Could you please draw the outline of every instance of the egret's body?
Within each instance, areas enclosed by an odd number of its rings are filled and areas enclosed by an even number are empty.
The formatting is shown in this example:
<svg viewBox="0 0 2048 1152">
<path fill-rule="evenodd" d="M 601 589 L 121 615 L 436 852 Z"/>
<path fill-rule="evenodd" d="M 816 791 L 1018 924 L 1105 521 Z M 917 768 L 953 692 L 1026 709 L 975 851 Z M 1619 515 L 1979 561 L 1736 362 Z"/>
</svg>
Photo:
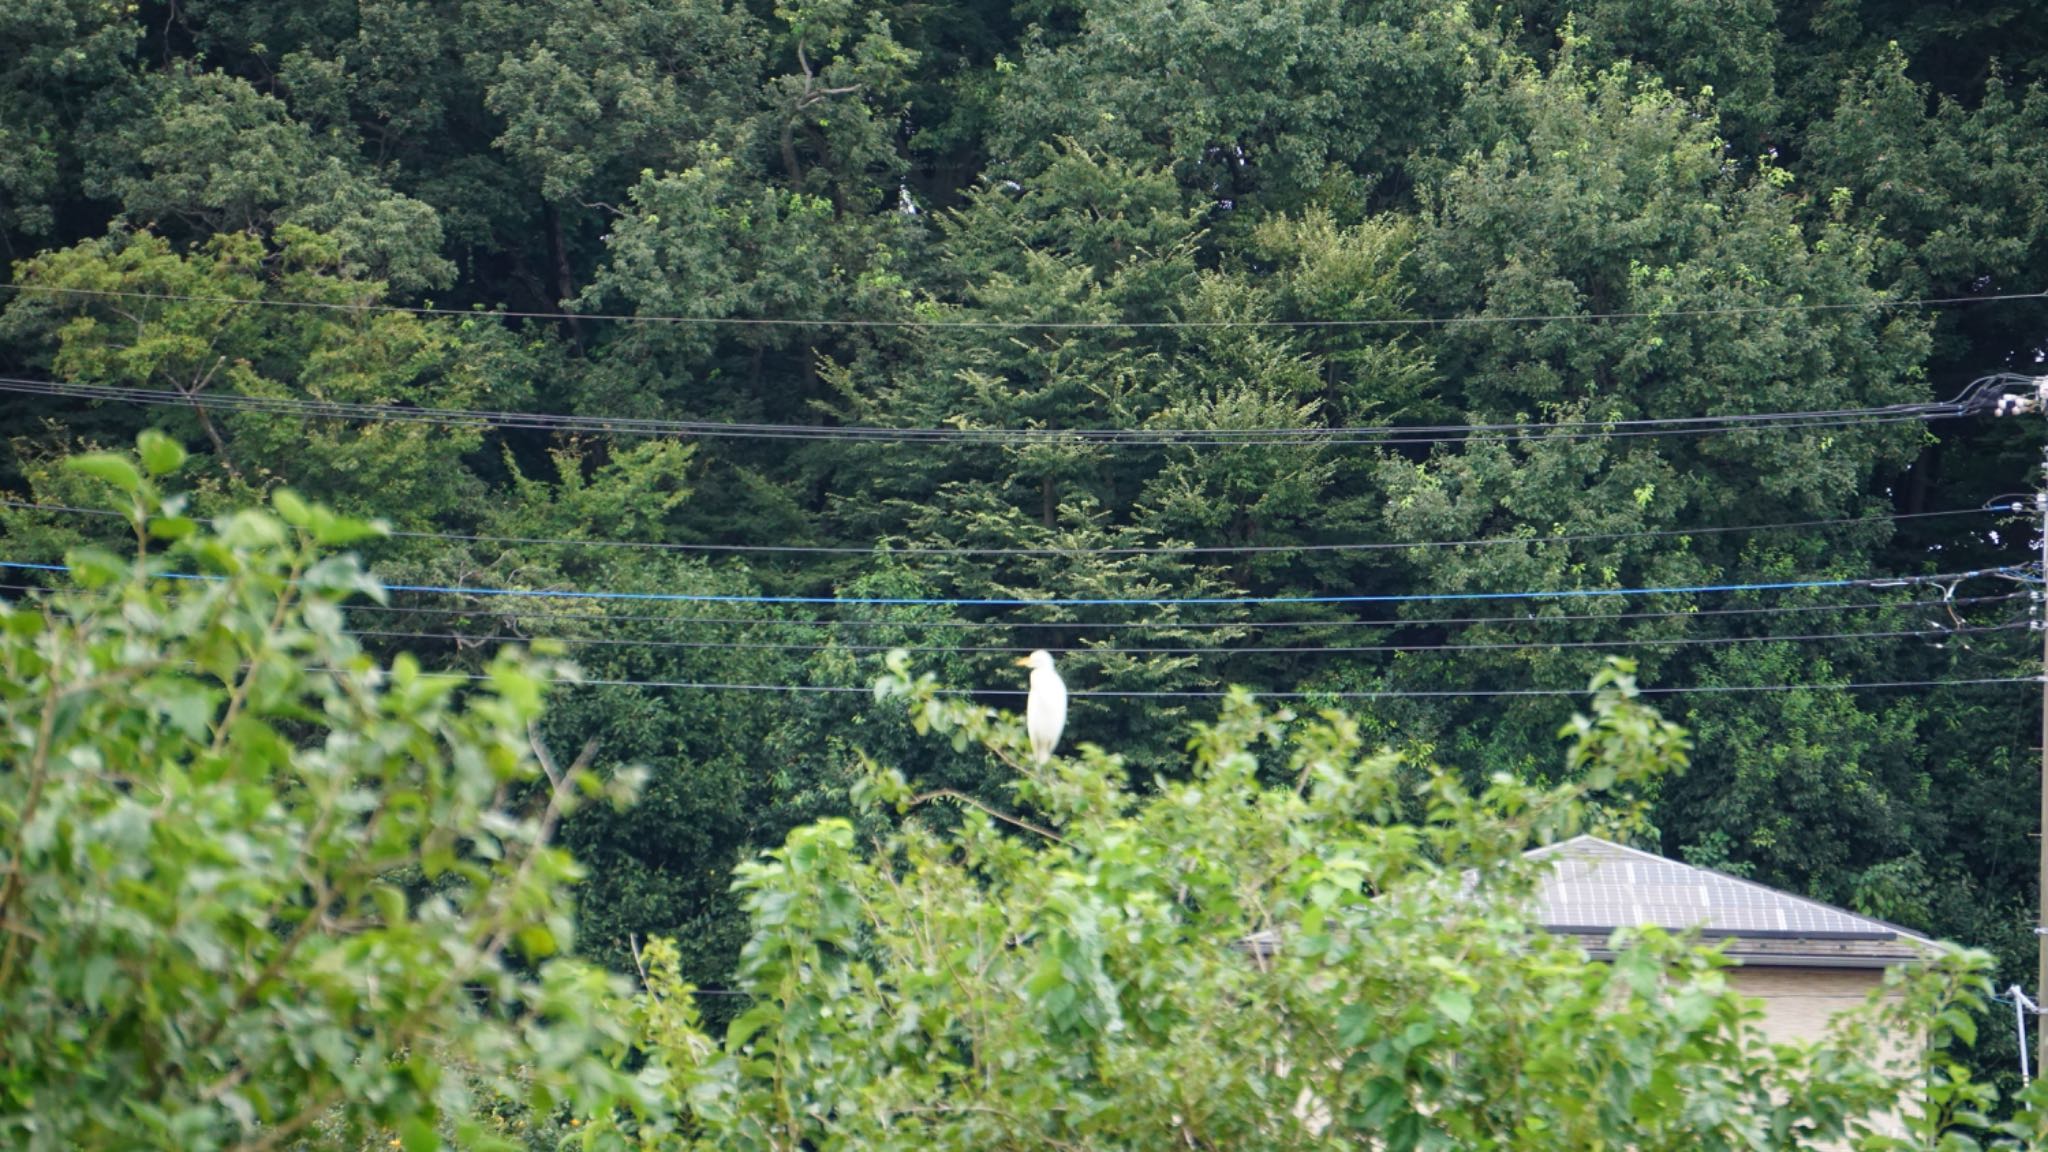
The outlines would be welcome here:
<svg viewBox="0 0 2048 1152">
<path fill-rule="evenodd" d="M 1018 665 L 1030 668 L 1029 687 L 1026 710 L 1026 728 L 1035 762 L 1042 765 L 1050 759 L 1062 733 L 1067 715 L 1067 691 L 1054 666 L 1053 658 L 1049 652 L 1040 649 L 1017 661 Z"/>
</svg>

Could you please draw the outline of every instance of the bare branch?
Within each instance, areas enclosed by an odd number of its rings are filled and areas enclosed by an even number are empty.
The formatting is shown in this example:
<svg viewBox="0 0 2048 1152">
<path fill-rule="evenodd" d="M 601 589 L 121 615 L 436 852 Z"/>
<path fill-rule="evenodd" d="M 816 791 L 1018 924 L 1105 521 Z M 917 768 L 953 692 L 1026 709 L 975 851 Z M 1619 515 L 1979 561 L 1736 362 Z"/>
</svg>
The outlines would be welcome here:
<svg viewBox="0 0 2048 1152">
<path fill-rule="evenodd" d="M 182 384 L 176 385 L 190 403 L 224 468 L 237 481 L 241 481 L 241 475 L 230 456 L 224 440 L 212 420 L 207 410 L 198 399 L 198 393 L 206 387 L 227 357 L 219 357 L 198 381 L 188 386 Z"/>
<path fill-rule="evenodd" d="M 562 772 L 541 737 L 536 723 L 529 722 L 528 733 L 530 746 L 551 785 L 553 790 L 559 792 L 577 775 L 589 768 L 599 748 L 599 740 L 593 737 L 586 742 L 566 774 Z"/>
<path fill-rule="evenodd" d="M 951 799 L 982 812 L 993 818 L 1039 835 L 1056 843 L 1065 844 L 1064 839 L 1050 830 L 1022 819 L 1008 815 L 989 807 L 972 797 L 953 789 L 940 789 L 914 796 L 909 802 L 914 807 L 936 799 Z"/>
<path fill-rule="evenodd" d="M 536 758 L 552 787 L 556 789 L 561 789 L 563 777 L 545 743 L 541 738 L 537 723 L 530 721 L 528 725 L 529 744 Z"/>
</svg>

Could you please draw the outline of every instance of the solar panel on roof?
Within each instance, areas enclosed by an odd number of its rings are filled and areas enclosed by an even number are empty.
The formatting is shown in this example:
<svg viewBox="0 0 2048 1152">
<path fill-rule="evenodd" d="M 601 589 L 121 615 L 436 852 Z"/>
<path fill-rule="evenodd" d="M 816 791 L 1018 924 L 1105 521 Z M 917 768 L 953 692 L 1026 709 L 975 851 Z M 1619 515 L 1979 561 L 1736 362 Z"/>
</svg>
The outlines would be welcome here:
<svg viewBox="0 0 2048 1152">
<path fill-rule="evenodd" d="M 1547 925 L 1591 929 L 1653 926 L 1675 931 L 1696 928 L 1709 932 L 1739 935 L 1748 933 L 1895 936 L 1897 930 L 1880 922 L 1716 872 L 1621 847 L 1590 837 L 1581 837 L 1533 854 L 1554 859 L 1555 866 L 1539 893 L 1542 918 Z"/>
</svg>

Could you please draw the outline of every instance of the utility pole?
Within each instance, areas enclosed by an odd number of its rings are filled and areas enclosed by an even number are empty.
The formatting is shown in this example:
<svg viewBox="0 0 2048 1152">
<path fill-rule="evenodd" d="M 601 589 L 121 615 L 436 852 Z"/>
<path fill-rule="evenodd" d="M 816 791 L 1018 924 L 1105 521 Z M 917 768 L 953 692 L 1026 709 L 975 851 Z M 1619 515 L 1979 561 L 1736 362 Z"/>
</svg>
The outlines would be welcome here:
<svg viewBox="0 0 2048 1152">
<path fill-rule="evenodd" d="M 2034 498 L 2039 521 L 2043 589 L 2034 592 L 2034 627 L 2042 633 L 2042 729 L 2040 800 L 2040 817 L 2037 912 L 2034 934 L 2037 941 L 2037 964 L 2036 1003 L 2048 1005 L 2048 604 L 2044 604 L 2044 592 L 2048 592 L 2048 444 L 2043 447 L 2041 485 Z M 2048 416 L 2048 376 L 2034 378 L 2034 394 L 2010 393 L 1997 397 L 1989 407 L 1994 415 L 2003 417 L 2032 413 Z M 2034 1068 L 2048 1071 L 2048 1028 L 2036 1028 L 2038 1048 Z"/>
</svg>

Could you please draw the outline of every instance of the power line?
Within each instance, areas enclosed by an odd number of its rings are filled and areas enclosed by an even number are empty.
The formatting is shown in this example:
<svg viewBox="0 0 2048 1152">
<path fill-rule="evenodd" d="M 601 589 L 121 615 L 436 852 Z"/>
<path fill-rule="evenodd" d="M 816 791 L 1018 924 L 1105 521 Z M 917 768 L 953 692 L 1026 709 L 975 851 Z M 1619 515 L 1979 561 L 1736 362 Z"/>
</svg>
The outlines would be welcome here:
<svg viewBox="0 0 2048 1152">
<path fill-rule="evenodd" d="M 1675 618 L 1775 615 L 1818 612 L 1839 612 L 1935 606 L 1927 601 L 1870 601 L 1866 602 L 1744 607 L 1702 608 L 1606 613 L 1572 613 L 1412 618 L 1386 620 L 1324 619 L 1213 621 L 1073 621 L 928 620 L 888 618 L 814 619 L 613 613 L 515 612 L 517 619 L 618 623 L 663 623 L 681 626 L 748 626 L 814 628 L 1165 630 L 1320 628 L 1359 627 L 1385 629 L 1464 625 L 1540 624 Z M 471 615 L 471 610 L 460 607 L 355 605 L 349 611 L 406 614 Z M 2029 597 L 2027 591 L 1954 598 L 1940 603 L 1956 606 L 1997 603 Z M 26 590 L 35 586 L 12 585 Z"/>
<path fill-rule="evenodd" d="M 1404 551 L 1415 549 L 1499 546 L 1698 536 L 1846 526 L 1862 526 L 2013 511 L 2002 504 L 1985 507 L 1742 525 L 1660 529 L 1603 533 L 1567 533 L 1438 541 L 1252 545 L 1180 545 L 1076 547 L 889 547 L 882 543 L 866 546 L 831 546 L 689 543 L 582 538 L 536 537 L 392 530 L 386 534 L 392 538 L 537 546 L 565 546 L 691 553 L 745 553 L 886 556 L 1174 555 L 1185 554 L 1251 554 Z M 126 520 L 127 515 L 114 511 L 0 498 L 0 507 Z"/>
<path fill-rule="evenodd" d="M 1756 524 L 1601 533 L 1577 533 L 1403 542 L 1358 542 L 1258 545 L 1171 545 L 1080 547 L 943 547 L 823 546 L 650 542 L 392 531 L 394 537 L 527 545 L 614 547 L 687 552 L 824 554 L 910 556 L 1169 555 L 1194 554 L 1276 554 L 1354 552 L 1587 542 L 1591 541 L 1658 538 L 1877 524 L 2011 511 L 2003 506 Z"/>
<path fill-rule="evenodd" d="M 1034 629 L 1143 631 L 1262 630 L 1306 628 L 1362 628 L 1391 630 L 1440 626 L 1544 624 L 1785 615 L 1987 605 L 2030 598 L 2026 591 L 1930 601 L 1889 601 L 1656 610 L 1607 613 L 1570 613 L 1400 618 L 1387 620 L 1321 619 L 1213 621 L 1031 621 L 877 618 L 827 620 L 770 616 L 715 616 L 601 612 L 560 612 L 516 610 L 510 614 L 518 620 L 566 621 L 593 624 L 649 623 L 675 627 L 714 627 L 735 626 L 802 629 L 875 628 L 926 630 Z M 358 603 L 347 608 L 350 613 L 461 616 L 482 614 L 472 608 Z M 0 589 L 21 592 L 48 591 L 44 585 L 0 583 Z"/>
<path fill-rule="evenodd" d="M 1929 601 L 1883 600 L 1717 608 L 1697 607 L 1605 613 L 1565 613 L 1369 619 L 1341 617 L 1271 620 L 1186 621 L 1177 619 L 1036 621 L 933 619 L 885 616 L 834 619 L 780 616 L 717 616 L 597 611 L 570 612 L 510 610 L 503 615 L 520 620 L 550 620 L 600 624 L 648 623 L 682 627 L 742 626 L 817 629 L 856 628 L 925 629 L 1039 629 L 1184 630 L 1310 628 L 1345 628 L 1394 629 L 1433 626 L 1534 624 L 1888 610 L 1988 604 L 2028 598 L 2031 593 L 2018 591 Z M 489 605 L 452 606 L 363 603 L 349 605 L 347 611 L 418 615 L 500 615 L 483 611 Z M 0 581 L 0 590 L 27 593 L 53 591 L 50 585 Z M 1946 578 L 1938 575 L 1921 579 L 1932 584 Z M 1889 581 L 1872 587 L 1892 586 Z"/>
<path fill-rule="evenodd" d="M 1959 402 L 1921 403 L 1869 408 L 1658 419 L 1377 427 L 1366 426 L 1244 429 L 1157 429 L 909 428 L 742 423 L 412 407 L 220 393 L 197 395 L 171 390 L 9 378 L 0 378 L 0 392 L 337 420 L 629 435 L 903 444 L 907 443 L 997 446 L 1042 443 L 1135 447 L 1415 446 L 1526 441 L 1569 442 L 1633 437 L 1830 429 L 1920 422 L 1963 415 L 1965 410 Z M 1574 433 L 1572 427 L 1602 430 Z"/>
<path fill-rule="evenodd" d="M 883 443 L 957 441 L 981 444 L 1090 441 L 1130 445 L 1274 443 L 1341 444 L 1373 443 L 1418 444 L 1553 437 L 1558 429 L 1583 428 L 1599 431 L 1565 439 L 1728 431 L 1736 427 L 1824 428 L 1856 423 L 1888 423 L 1959 415 L 1960 401 L 1850 409 L 1606 421 L 1590 420 L 1455 425 L 1202 429 L 903 428 L 742 423 L 416 407 L 222 393 L 200 396 L 172 390 L 0 377 L 0 391 L 246 411 L 325 418 L 574 431 L 603 431 L 652 435 L 721 436 L 818 440 L 863 440 Z M 1487 437 L 1488 432 L 1516 432 L 1515 436 Z"/>
<path fill-rule="evenodd" d="M 1995 625 L 1942 627 L 1928 629 L 1719 637 L 1629 638 L 1590 641 L 1292 646 L 1103 646 L 1058 648 L 1056 655 L 1233 655 L 1411 653 L 1655 647 L 1765 643 L 1812 643 L 1842 640 L 1873 640 L 1977 635 L 2028 628 L 2031 622 L 2018 621 Z M 565 644 L 642 649 L 700 649 L 878 653 L 900 650 L 912 653 L 970 655 L 1016 654 L 1034 651 L 1033 645 L 975 646 L 802 643 L 762 641 L 686 641 L 613 637 L 530 637 L 518 635 L 367 629 L 354 629 L 350 635 L 380 638 L 528 644 L 544 640 Z"/>
<path fill-rule="evenodd" d="M 1277 320 L 1110 320 L 1072 321 L 736 317 L 732 316 L 549 312 L 444 308 L 363 302 L 340 303 L 79 288 L 20 283 L 0 286 L 18 292 L 52 295 L 358 313 L 403 313 L 411 315 L 505 320 L 596 321 L 656 325 L 867 329 L 1060 331 L 1065 330 L 1374 329 L 1446 328 L 1478 325 L 1680 319 L 1725 316 L 1897 310 L 2043 299 L 2048 293 L 2011 293 L 1979 296 L 1931 297 L 1837 303 L 1793 304 L 1492 316 Z"/>
<path fill-rule="evenodd" d="M 1701 685 L 1638 688 L 1641 695 L 1771 693 L 1807 690 L 1885 690 L 2043 683 L 2041 676 L 1862 682 L 1810 682 L 1757 685 Z M 1585 688 L 1536 688 L 1524 689 L 1335 691 L 1306 690 L 1251 693 L 1257 699 L 1344 699 L 1546 697 L 1583 695 Z M 564 687 L 630 687 L 684 690 L 873 695 L 873 688 L 841 685 L 805 685 L 590 678 L 557 681 Z M 1214 699 L 1231 695 L 1226 690 L 1069 690 L 1069 698 L 1124 699 Z M 1029 693 L 1022 689 L 936 689 L 938 695 L 1022 697 Z M 490 680 L 485 674 L 429 672 L 422 675 L 474 681 Z M 348 670 L 314 667 L 305 671 L 335 673 Z"/>
<path fill-rule="evenodd" d="M 1727 584 L 1701 584 L 1602 589 L 1535 590 L 1511 592 L 1474 592 L 1247 597 L 1128 597 L 1081 599 L 1034 599 L 999 597 L 835 597 L 740 594 L 629 592 L 579 589 L 536 590 L 489 587 L 385 584 L 387 591 L 516 598 L 772 605 L 982 607 L 1243 606 L 1295 604 L 1355 604 L 1436 601 L 1492 601 L 1518 599 L 1573 599 L 1662 595 L 1687 595 L 1902 585 L 2008 575 L 2008 569 L 1996 568 L 1918 577 L 1844 578 Z M 68 570 L 62 565 L 0 560 L 0 568 L 60 572 Z M 213 580 L 219 577 L 162 572 L 163 579 Z"/>
</svg>

